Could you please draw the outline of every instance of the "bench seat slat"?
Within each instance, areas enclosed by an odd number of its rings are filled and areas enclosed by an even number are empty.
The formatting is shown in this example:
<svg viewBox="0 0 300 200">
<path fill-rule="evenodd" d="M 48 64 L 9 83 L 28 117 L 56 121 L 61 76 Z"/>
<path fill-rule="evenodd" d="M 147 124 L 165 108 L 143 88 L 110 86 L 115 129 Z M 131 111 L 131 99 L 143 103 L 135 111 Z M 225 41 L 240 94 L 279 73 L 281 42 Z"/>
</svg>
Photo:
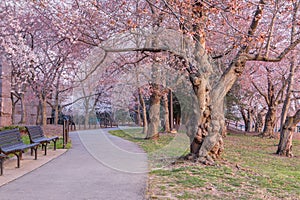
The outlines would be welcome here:
<svg viewBox="0 0 300 200">
<path fill-rule="evenodd" d="M 42 142 L 47 142 L 45 141 L 50 142 L 53 140 L 56 140 L 60 137 L 56 136 L 53 136 L 55 137 L 48 137 L 50 138 L 45 137 L 35 138 L 37 139 L 33 139 L 31 140 L 37 143 Z"/>
<path fill-rule="evenodd" d="M 33 144 L 26 145 L 28 144 L 14 145 L 9 147 L 1 148 L 1 150 L 3 153 L 7 153 L 15 151 L 23 151 L 23 150 L 31 148 L 36 146 L 40 144 L 37 143 L 33 143 Z"/>
</svg>

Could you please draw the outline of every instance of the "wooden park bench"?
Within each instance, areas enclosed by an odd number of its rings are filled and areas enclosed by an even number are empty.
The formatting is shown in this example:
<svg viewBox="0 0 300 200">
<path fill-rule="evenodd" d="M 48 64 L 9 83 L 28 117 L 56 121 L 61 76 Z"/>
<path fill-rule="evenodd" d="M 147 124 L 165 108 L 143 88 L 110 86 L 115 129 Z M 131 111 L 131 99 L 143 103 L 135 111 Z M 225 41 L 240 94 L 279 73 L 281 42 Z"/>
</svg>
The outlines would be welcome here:
<svg viewBox="0 0 300 200">
<path fill-rule="evenodd" d="M 37 149 L 39 144 L 37 143 L 30 144 L 26 144 L 22 141 L 21 136 L 21 135 L 18 129 L 14 129 L 10 130 L 0 131 L 0 153 L 7 155 L 9 154 L 13 154 L 17 156 L 17 166 L 19 169 L 20 165 L 20 159 L 22 159 L 22 153 L 27 149 L 31 149 L 31 156 L 33 153 L 33 149 L 35 153 L 35 161 L 37 158 Z"/>
<path fill-rule="evenodd" d="M 3 173 L 3 162 L 6 157 L 6 155 L 5 154 L 1 154 L 0 152 L 0 175 L 4 174 Z"/>
<path fill-rule="evenodd" d="M 51 137 L 49 138 L 45 136 L 43 131 L 41 127 L 39 126 L 26 126 L 26 128 L 27 128 L 31 144 L 32 143 L 37 143 L 41 144 L 43 149 L 44 149 L 45 153 L 46 156 L 47 154 L 47 145 L 52 141 L 54 144 L 54 150 L 56 150 L 56 141 L 60 138 L 57 136 Z"/>
</svg>

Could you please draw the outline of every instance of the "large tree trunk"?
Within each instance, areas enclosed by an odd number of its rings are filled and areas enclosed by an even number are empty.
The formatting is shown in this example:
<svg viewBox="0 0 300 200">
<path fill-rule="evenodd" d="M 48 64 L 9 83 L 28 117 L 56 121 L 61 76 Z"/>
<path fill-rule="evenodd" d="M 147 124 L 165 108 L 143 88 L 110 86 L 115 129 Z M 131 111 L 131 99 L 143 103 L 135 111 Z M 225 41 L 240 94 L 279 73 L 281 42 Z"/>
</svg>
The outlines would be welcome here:
<svg viewBox="0 0 300 200">
<path fill-rule="evenodd" d="M 16 101 L 13 100 L 15 99 L 13 94 L 11 93 L 12 108 L 12 115 L 11 116 L 12 124 L 15 124 L 15 115 L 16 105 L 19 100 L 19 99 L 18 97 Z"/>
<path fill-rule="evenodd" d="M 136 118 L 136 123 L 139 127 L 141 124 L 141 118 L 140 105 L 139 96 L 137 99 L 137 103 Z"/>
<path fill-rule="evenodd" d="M 42 118 L 41 117 L 42 107 L 41 109 L 42 105 L 41 107 L 41 101 L 39 101 L 39 103 L 37 107 L 36 122 L 37 125 L 41 125 L 42 123 L 42 119 L 41 121 Z"/>
<path fill-rule="evenodd" d="M 276 109 L 272 107 L 269 107 L 268 111 L 266 115 L 265 121 L 265 125 L 262 136 L 264 137 L 268 137 L 273 138 L 274 136 L 274 131 L 276 120 Z"/>
<path fill-rule="evenodd" d="M 54 113 L 54 124 L 57 125 L 58 124 L 59 114 L 59 107 L 58 103 L 59 105 L 58 92 L 55 97 Z"/>
<path fill-rule="evenodd" d="M 244 52 L 248 52 L 248 47 L 244 46 L 239 52 L 234 60 L 230 64 L 229 68 L 218 78 L 215 75 L 214 67 L 210 62 L 210 60 L 205 52 L 200 52 L 200 54 L 195 53 L 197 62 L 197 65 L 201 66 L 196 73 L 190 73 L 190 80 L 193 86 L 193 89 L 197 99 L 199 114 L 196 115 L 197 123 L 197 130 L 191 144 L 191 153 L 189 157 L 190 158 L 196 159 L 202 163 L 210 165 L 210 164 L 214 164 L 214 160 L 220 156 L 224 149 L 223 137 L 225 136 L 226 132 L 225 120 L 224 105 L 225 97 L 226 95 L 243 71 L 247 60 L 242 56 Z M 193 125 L 190 129 L 191 130 L 195 129 Z M 201 57 L 197 57 L 199 54 Z M 188 135 L 192 135 L 190 132 Z"/>
<path fill-rule="evenodd" d="M 151 76 L 152 81 L 151 85 L 152 89 L 152 93 L 150 97 L 149 121 L 149 123 L 146 138 L 144 139 L 158 139 L 159 137 L 159 132 L 158 130 L 160 122 L 160 105 L 161 93 L 160 89 L 161 79 L 160 65 L 159 60 L 155 54 L 152 59 L 153 59 L 153 61 L 151 71 L 152 71 Z M 151 9 L 153 16 L 157 14 L 160 16 L 158 17 L 154 17 L 153 22 L 152 26 L 153 30 L 158 30 L 163 19 L 161 15 L 156 13 L 154 9 Z M 158 45 L 158 41 L 156 37 L 152 37 L 154 38 L 151 38 L 151 46 L 153 47 L 157 47 Z"/>
<path fill-rule="evenodd" d="M 146 106 L 141 90 L 141 88 L 138 88 L 139 97 L 140 103 L 142 107 L 143 125 L 143 133 L 146 134 L 147 134 L 148 128 L 147 113 Z"/>
<path fill-rule="evenodd" d="M 292 92 L 294 84 L 294 78 L 295 70 L 296 66 L 294 62 L 294 58 L 292 58 L 292 60 L 290 64 L 290 73 L 288 79 L 288 84 L 287 88 L 286 95 L 282 109 L 280 125 L 280 141 L 278 147 L 277 154 L 281 155 L 285 155 L 289 157 L 293 156 L 292 155 L 291 151 L 293 131 L 288 130 L 293 127 L 288 127 L 290 118 L 287 117 L 288 112 L 290 107 L 291 101 Z"/>
<path fill-rule="evenodd" d="M 282 137 L 280 137 L 280 140 L 277 151 L 276 153 L 284 156 L 291 157 L 293 156 L 292 149 L 292 140 L 296 125 L 300 122 L 300 108 L 293 117 L 287 117 L 283 127 L 282 126 L 281 133 Z"/>
<path fill-rule="evenodd" d="M 169 132 L 171 131 L 170 128 L 169 110 L 169 104 L 168 97 L 168 93 L 166 92 L 163 96 L 164 113 L 164 131 L 168 133 Z"/>
<path fill-rule="evenodd" d="M 251 132 L 253 130 L 252 127 L 252 121 L 253 117 L 252 114 L 253 114 L 252 110 L 248 108 L 249 109 L 245 109 L 241 108 L 240 111 L 241 112 L 245 127 L 245 131 L 247 132 Z"/>
<path fill-rule="evenodd" d="M 173 99 L 173 94 L 171 89 L 169 89 L 169 127 L 172 132 L 174 128 L 174 114 Z"/>
<path fill-rule="evenodd" d="M 27 114 L 25 103 L 24 94 L 21 94 L 20 96 L 21 110 L 21 119 L 19 123 L 21 124 L 25 124 L 26 122 L 26 112 Z"/>
<path fill-rule="evenodd" d="M 149 119 L 148 131 L 147 132 L 146 139 L 157 139 L 159 136 L 159 131 L 158 131 L 160 120 L 160 100 L 161 98 L 160 86 L 154 83 L 152 85 L 152 93 L 150 99 Z"/>
<path fill-rule="evenodd" d="M 257 118 L 255 125 L 255 132 L 261 133 L 263 128 L 263 118 L 261 113 L 258 113 Z"/>
<path fill-rule="evenodd" d="M 245 118 L 243 117 L 244 122 L 245 126 L 245 132 L 249 132 L 249 129 L 251 125 L 249 118 Z"/>
<path fill-rule="evenodd" d="M 216 76 L 217 72 L 215 71 L 215 67 L 211 64 L 209 59 L 203 48 L 197 46 L 196 42 L 196 48 L 199 52 L 194 53 L 197 64 L 199 66 L 196 74 L 193 69 L 190 69 L 190 78 L 198 103 L 199 115 L 198 113 L 197 131 L 191 145 L 191 156 L 188 158 L 197 158 L 201 163 L 208 164 L 214 164 L 214 160 L 220 156 L 224 148 L 224 145 L 222 137 L 226 135 L 226 131 L 224 109 L 224 105 L 225 97 L 229 90 L 230 90 L 237 79 L 243 72 L 247 60 L 243 55 L 249 53 L 249 46 L 245 45 L 241 47 L 235 58 L 232 61 L 226 71 L 219 77 Z M 248 32 L 251 36 L 256 29 L 259 21 L 258 16 L 262 14 L 263 6 L 258 6 Z M 200 42 L 200 38 L 196 34 L 196 39 Z M 193 126 L 189 130 L 194 130 Z M 189 133 L 188 135 L 193 135 Z"/>
<path fill-rule="evenodd" d="M 224 149 L 224 145 L 222 137 L 226 130 L 225 125 L 224 115 L 224 111 L 223 107 L 224 99 L 220 99 L 216 100 L 211 100 L 211 103 L 207 102 L 209 106 L 206 107 L 201 113 L 200 109 L 200 114 L 197 131 L 195 136 L 191 144 L 191 148 L 190 149 L 192 158 L 194 159 L 198 158 L 198 162 L 199 161 L 205 164 L 213 164 L 215 159 L 219 157 Z"/>
<path fill-rule="evenodd" d="M 88 108 L 85 109 L 84 124 L 84 129 L 88 129 L 87 128 L 89 125 L 89 112 Z M 105 117 L 105 123 L 107 119 Z"/>
<path fill-rule="evenodd" d="M 250 108 L 249 110 L 248 108 L 248 120 L 249 118 L 248 130 L 246 131 L 250 132 L 253 132 L 254 130 L 254 110 Z"/>
<path fill-rule="evenodd" d="M 295 73 L 299 67 L 300 66 L 296 64 L 296 59 L 295 54 L 292 54 L 291 57 L 290 62 L 289 75 L 287 81 L 288 81 L 285 98 L 284 103 L 282 109 L 280 125 L 280 127 L 283 127 L 285 122 L 286 122 L 286 117 L 287 117 L 291 102 L 292 91 L 293 91 L 295 80 L 294 81 Z M 292 27 L 290 37 L 290 43 L 292 43 L 295 41 L 297 33 L 297 27 L 299 26 L 297 23 L 297 12 L 299 8 L 300 4 L 300 2 L 293 4 L 293 9 L 294 11 L 292 17 Z M 279 136 L 282 137 L 283 137 L 283 135 Z"/>
<path fill-rule="evenodd" d="M 15 116 L 14 118 L 15 112 L 15 106 L 16 105 L 12 104 L 12 117 L 11 115 L 12 124 L 15 124 Z"/>
<path fill-rule="evenodd" d="M 42 108 L 41 106 L 42 110 L 41 108 L 42 112 L 42 125 L 46 125 L 47 123 L 47 103 L 45 98 L 41 98 L 41 104 Z"/>
<path fill-rule="evenodd" d="M 59 107 L 60 106 L 56 105 L 54 107 L 54 124 L 57 125 L 59 120 Z"/>
<path fill-rule="evenodd" d="M 216 84 L 213 89 L 212 87 L 215 83 L 215 79 L 211 79 L 211 75 L 214 73 L 212 64 L 208 61 L 210 60 L 201 47 L 198 47 L 200 54 L 195 54 L 199 66 L 204 66 L 196 73 L 190 73 L 190 78 L 196 98 L 195 104 L 192 108 L 195 116 L 191 116 L 189 127 L 187 133 L 190 137 L 191 144 L 190 147 L 190 154 L 189 159 L 197 160 L 202 163 L 208 165 L 214 164 L 214 159 L 219 157 L 224 148 L 223 143 L 222 134 L 225 130 L 224 110 L 223 105 L 226 93 L 227 93 L 237 79 L 237 75 L 234 69 L 228 71 L 227 77 L 220 77 L 219 84 Z M 226 85 L 224 83 L 228 81 L 230 82 Z M 194 125 L 190 124 L 194 122 Z"/>
</svg>

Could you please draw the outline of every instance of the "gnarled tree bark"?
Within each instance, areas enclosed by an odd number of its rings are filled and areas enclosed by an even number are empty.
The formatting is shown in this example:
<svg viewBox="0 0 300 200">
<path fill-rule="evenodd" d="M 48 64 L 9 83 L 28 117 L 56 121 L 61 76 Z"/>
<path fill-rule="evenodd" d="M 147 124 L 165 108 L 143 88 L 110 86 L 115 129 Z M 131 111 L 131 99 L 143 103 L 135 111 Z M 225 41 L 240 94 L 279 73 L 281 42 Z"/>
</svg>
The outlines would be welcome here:
<svg viewBox="0 0 300 200">
<path fill-rule="evenodd" d="M 299 67 L 300 66 L 296 64 L 296 59 L 294 55 L 293 55 L 290 60 L 290 64 L 289 75 L 287 81 L 288 86 L 287 86 L 285 98 L 282 109 L 280 124 L 281 129 L 283 129 L 280 133 L 280 139 L 278 147 L 277 154 L 289 156 L 292 156 L 292 148 L 291 150 L 292 142 L 292 136 L 293 134 L 291 130 L 289 134 L 288 132 L 289 126 L 288 128 L 290 122 L 292 119 L 287 118 L 288 113 L 290 109 L 292 92 L 294 87 L 295 81 L 295 73 Z M 297 30 L 297 12 L 300 6 L 300 2 L 294 2 L 293 7 L 294 12 L 293 13 L 292 23 L 291 38 L 291 43 L 295 41 L 295 38 Z"/>
<path fill-rule="evenodd" d="M 242 45 L 241 47 L 227 69 L 221 74 L 218 73 L 212 65 L 208 56 L 203 48 L 205 44 L 202 43 L 203 39 L 201 28 L 201 24 L 195 24 L 194 27 L 195 31 L 194 40 L 198 41 L 195 46 L 195 60 L 198 66 L 197 71 L 190 69 L 190 80 L 193 86 L 194 91 L 198 101 L 199 111 L 199 116 L 197 124 L 198 125 L 196 134 L 191 144 L 191 152 L 189 158 L 197 159 L 202 163 L 210 165 L 210 164 L 214 164 L 214 160 L 220 156 L 224 148 L 224 144 L 222 138 L 226 131 L 225 123 L 224 108 L 223 107 L 226 95 L 243 71 L 247 60 L 247 55 L 249 52 L 249 44 Z M 264 2 L 261 0 L 254 15 L 253 20 L 248 31 L 248 36 L 251 37 L 255 32 L 264 8 Z M 201 4 L 197 4 L 194 6 L 200 6 L 197 10 L 201 9 Z M 188 133 L 191 137 L 194 134 Z M 196 12 L 195 15 L 199 15 Z M 218 78 L 218 74 L 221 76 Z"/>
<path fill-rule="evenodd" d="M 277 151 L 276 153 L 284 156 L 291 157 L 293 156 L 292 149 L 292 140 L 296 125 L 300 122 L 300 108 L 295 114 L 294 116 L 287 117 L 283 127 L 282 126 L 281 133 L 280 133 L 282 137 L 280 137 L 280 140 Z"/>
<path fill-rule="evenodd" d="M 264 129 L 262 135 L 264 137 L 268 137 L 273 138 L 274 136 L 274 131 L 276 119 L 276 108 L 272 107 L 269 107 L 267 112 L 265 120 L 265 124 Z"/>
<path fill-rule="evenodd" d="M 152 83 L 152 93 L 150 99 L 149 119 L 147 134 L 145 139 L 157 139 L 159 136 L 159 129 L 158 131 L 160 120 L 160 106 L 161 92 L 158 84 L 154 83 Z"/>
</svg>

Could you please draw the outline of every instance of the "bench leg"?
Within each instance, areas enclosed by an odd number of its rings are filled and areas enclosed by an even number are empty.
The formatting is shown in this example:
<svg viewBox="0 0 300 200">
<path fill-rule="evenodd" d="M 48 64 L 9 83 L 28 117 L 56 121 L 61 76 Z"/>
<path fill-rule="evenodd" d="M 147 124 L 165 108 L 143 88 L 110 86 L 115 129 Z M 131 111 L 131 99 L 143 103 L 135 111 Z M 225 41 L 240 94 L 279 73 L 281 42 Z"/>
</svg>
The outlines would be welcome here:
<svg viewBox="0 0 300 200">
<path fill-rule="evenodd" d="M 35 148 L 34 146 L 35 156 L 35 160 L 37 160 L 37 152 L 38 146 L 36 146 Z"/>
<path fill-rule="evenodd" d="M 48 142 L 42 145 L 44 149 L 44 155 L 47 155 L 47 146 Z"/>
<path fill-rule="evenodd" d="M 15 154 L 17 158 L 17 168 L 20 168 L 20 160 L 22 157 L 22 151 L 20 151 L 18 155 L 18 153 L 15 153 Z"/>
<path fill-rule="evenodd" d="M 53 139 L 54 146 L 54 150 L 56 150 L 56 140 L 57 142 L 56 138 L 54 141 Z"/>
<path fill-rule="evenodd" d="M 0 162 L 0 169 L 1 167 L 0 171 L 0 175 L 3 175 L 3 159 L 1 157 Z"/>
</svg>

